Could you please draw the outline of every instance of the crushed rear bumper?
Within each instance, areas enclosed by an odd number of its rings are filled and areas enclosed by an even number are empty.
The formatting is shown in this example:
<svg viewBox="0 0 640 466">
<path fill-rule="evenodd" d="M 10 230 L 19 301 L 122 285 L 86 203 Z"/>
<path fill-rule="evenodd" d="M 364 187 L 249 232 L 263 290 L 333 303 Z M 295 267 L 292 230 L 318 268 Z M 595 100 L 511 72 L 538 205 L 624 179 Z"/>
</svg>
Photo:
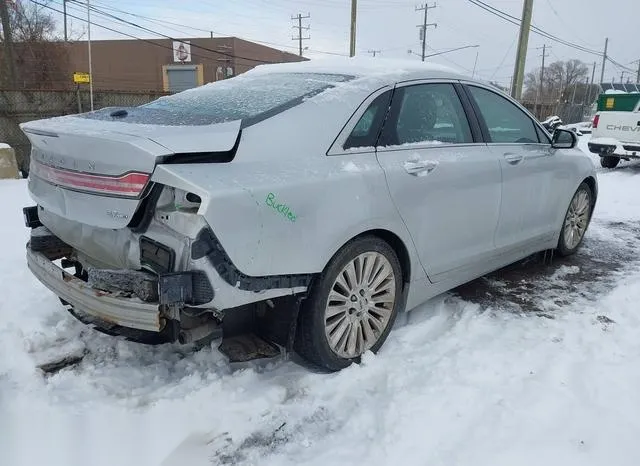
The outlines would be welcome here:
<svg viewBox="0 0 640 466">
<path fill-rule="evenodd" d="M 34 276 L 55 294 L 74 308 L 109 323 L 124 327 L 155 332 L 161 332 L 162 326 L 158 303 L 149 303 L 136 298 L 119 296 L 119 294 L 95 289 L 90 287 L 88 283 L 74 276 L 57 265 L 41 252 L 35 251 L 27 244 L 27 260 L 28 266 Z"/>
</svg>

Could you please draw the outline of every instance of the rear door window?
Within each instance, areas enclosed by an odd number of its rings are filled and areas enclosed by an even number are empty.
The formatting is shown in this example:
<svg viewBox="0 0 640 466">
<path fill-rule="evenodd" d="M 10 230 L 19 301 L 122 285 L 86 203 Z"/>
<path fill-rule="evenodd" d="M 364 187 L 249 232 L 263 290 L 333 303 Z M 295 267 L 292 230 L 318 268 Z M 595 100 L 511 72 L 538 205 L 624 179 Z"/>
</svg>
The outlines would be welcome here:
<svg viewBox="0 0 640 466">
<path fill-rule="evenodd" d="M 532 119 L 514 104 L 498 94 L 483 88 L 475 86 L 467 86 L 470 92 L 477 105 L 486 124 L 491 140 L 490 142 L 497 143 L 538 143 L 539 141 L 535 126 Z"/>
<path fill-rule="evenodd" d="M 403 87 L 395 94 L 393 107 L 394 119 L 385 124 L 383 133 L 382 146 L 395 146 L 409 144 L 455 144 L 472 143 L 473 139 L 469 123 L 461 102 L 453 85 L 449 83 L 428 83 Z"/>
</svg>

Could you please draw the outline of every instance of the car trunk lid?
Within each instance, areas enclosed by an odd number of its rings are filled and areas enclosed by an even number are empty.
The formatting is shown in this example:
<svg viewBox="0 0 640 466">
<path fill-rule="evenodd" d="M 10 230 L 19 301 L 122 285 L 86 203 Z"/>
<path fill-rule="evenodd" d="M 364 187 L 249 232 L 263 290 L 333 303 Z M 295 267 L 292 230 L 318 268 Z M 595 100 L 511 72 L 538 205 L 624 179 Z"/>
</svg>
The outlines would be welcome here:
<svg viewBox="0 0 640 466">
<path fill-rule="evenodd" d="M 149 194 L 151 186 L 150 178 L 156 165 L 165 161 L 176 154 L 190 154 L 194 156 L 229 151 L 234 148 L 240 134 L 240 120 L 211 125 L 189 126 L 162 126 L 99 120 L 74 116 L 68 116 L 24 123 L 20 126 L 31 142 L 32 147 L 29 182 L 30 194 L 41 207 L 67 219 L 100 228 L 122 228 L 128 225 L 143 199 Z"/>
</svg>

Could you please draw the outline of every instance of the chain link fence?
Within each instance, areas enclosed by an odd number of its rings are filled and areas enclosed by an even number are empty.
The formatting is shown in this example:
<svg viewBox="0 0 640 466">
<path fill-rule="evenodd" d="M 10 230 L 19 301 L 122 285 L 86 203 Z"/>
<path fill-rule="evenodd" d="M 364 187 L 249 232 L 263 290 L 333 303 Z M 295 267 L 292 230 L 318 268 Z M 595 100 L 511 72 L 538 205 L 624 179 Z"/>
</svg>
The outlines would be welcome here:
<svg viewBox="0 0 640 466">
<path fill-rule="evenodd" d="M 15 149 L 18 165 L 24 176 L 28 175 L 30 147 L 29 141 L 19 127 L 19 123 L 40 119 L 85 112 L 90 111 L 90 96 L 87 90 L 69 91 L 43 90 L 0 90 L 0 141 L 10 145 Z M 135 92 L 109 91 L 94 91 L 94 110 L 109 107 L 129 107 L 141 105 L 152 101 L 165 94 L 161 92 Z"/>
<path fill-rule="evenodd" d="M 551 116 L 557 115 L 562 120 L 564 124 L 569 124 L 587 121 L 592 116 L 593 110 L 593 106 L 588 104 L 568 103 L 538 103 L 527 101 L 521 102 L 540 122 Z"/>
</svg>

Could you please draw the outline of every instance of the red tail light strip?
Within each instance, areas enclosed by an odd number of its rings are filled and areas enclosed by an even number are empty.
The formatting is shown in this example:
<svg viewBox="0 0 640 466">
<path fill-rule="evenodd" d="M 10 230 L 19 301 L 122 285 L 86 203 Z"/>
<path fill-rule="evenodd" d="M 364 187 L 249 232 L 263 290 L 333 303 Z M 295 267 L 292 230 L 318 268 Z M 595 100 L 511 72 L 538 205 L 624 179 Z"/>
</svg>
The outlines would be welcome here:
<svg viewBox="0 0 640 466">
<path fill-rule="evenodd" d="M 97 194 L 130 197 L 134 198 L 140 196 L 149 180 L 150 175 L 138 172 L 131 172 L 118 176 L 113 176 L 97 175 L 71 171 L 66 170 L 53 167 L 34 161 L 31 168 L 30 173 L 50 183 L 64 187 Z"/>
<path fill-rule="evenodd" d="M 597 129 L 599 121 L 599 114 L 596 114 L 593 120 L 593 121 L 592 125 L 594 129 Z"/>
</svg>

